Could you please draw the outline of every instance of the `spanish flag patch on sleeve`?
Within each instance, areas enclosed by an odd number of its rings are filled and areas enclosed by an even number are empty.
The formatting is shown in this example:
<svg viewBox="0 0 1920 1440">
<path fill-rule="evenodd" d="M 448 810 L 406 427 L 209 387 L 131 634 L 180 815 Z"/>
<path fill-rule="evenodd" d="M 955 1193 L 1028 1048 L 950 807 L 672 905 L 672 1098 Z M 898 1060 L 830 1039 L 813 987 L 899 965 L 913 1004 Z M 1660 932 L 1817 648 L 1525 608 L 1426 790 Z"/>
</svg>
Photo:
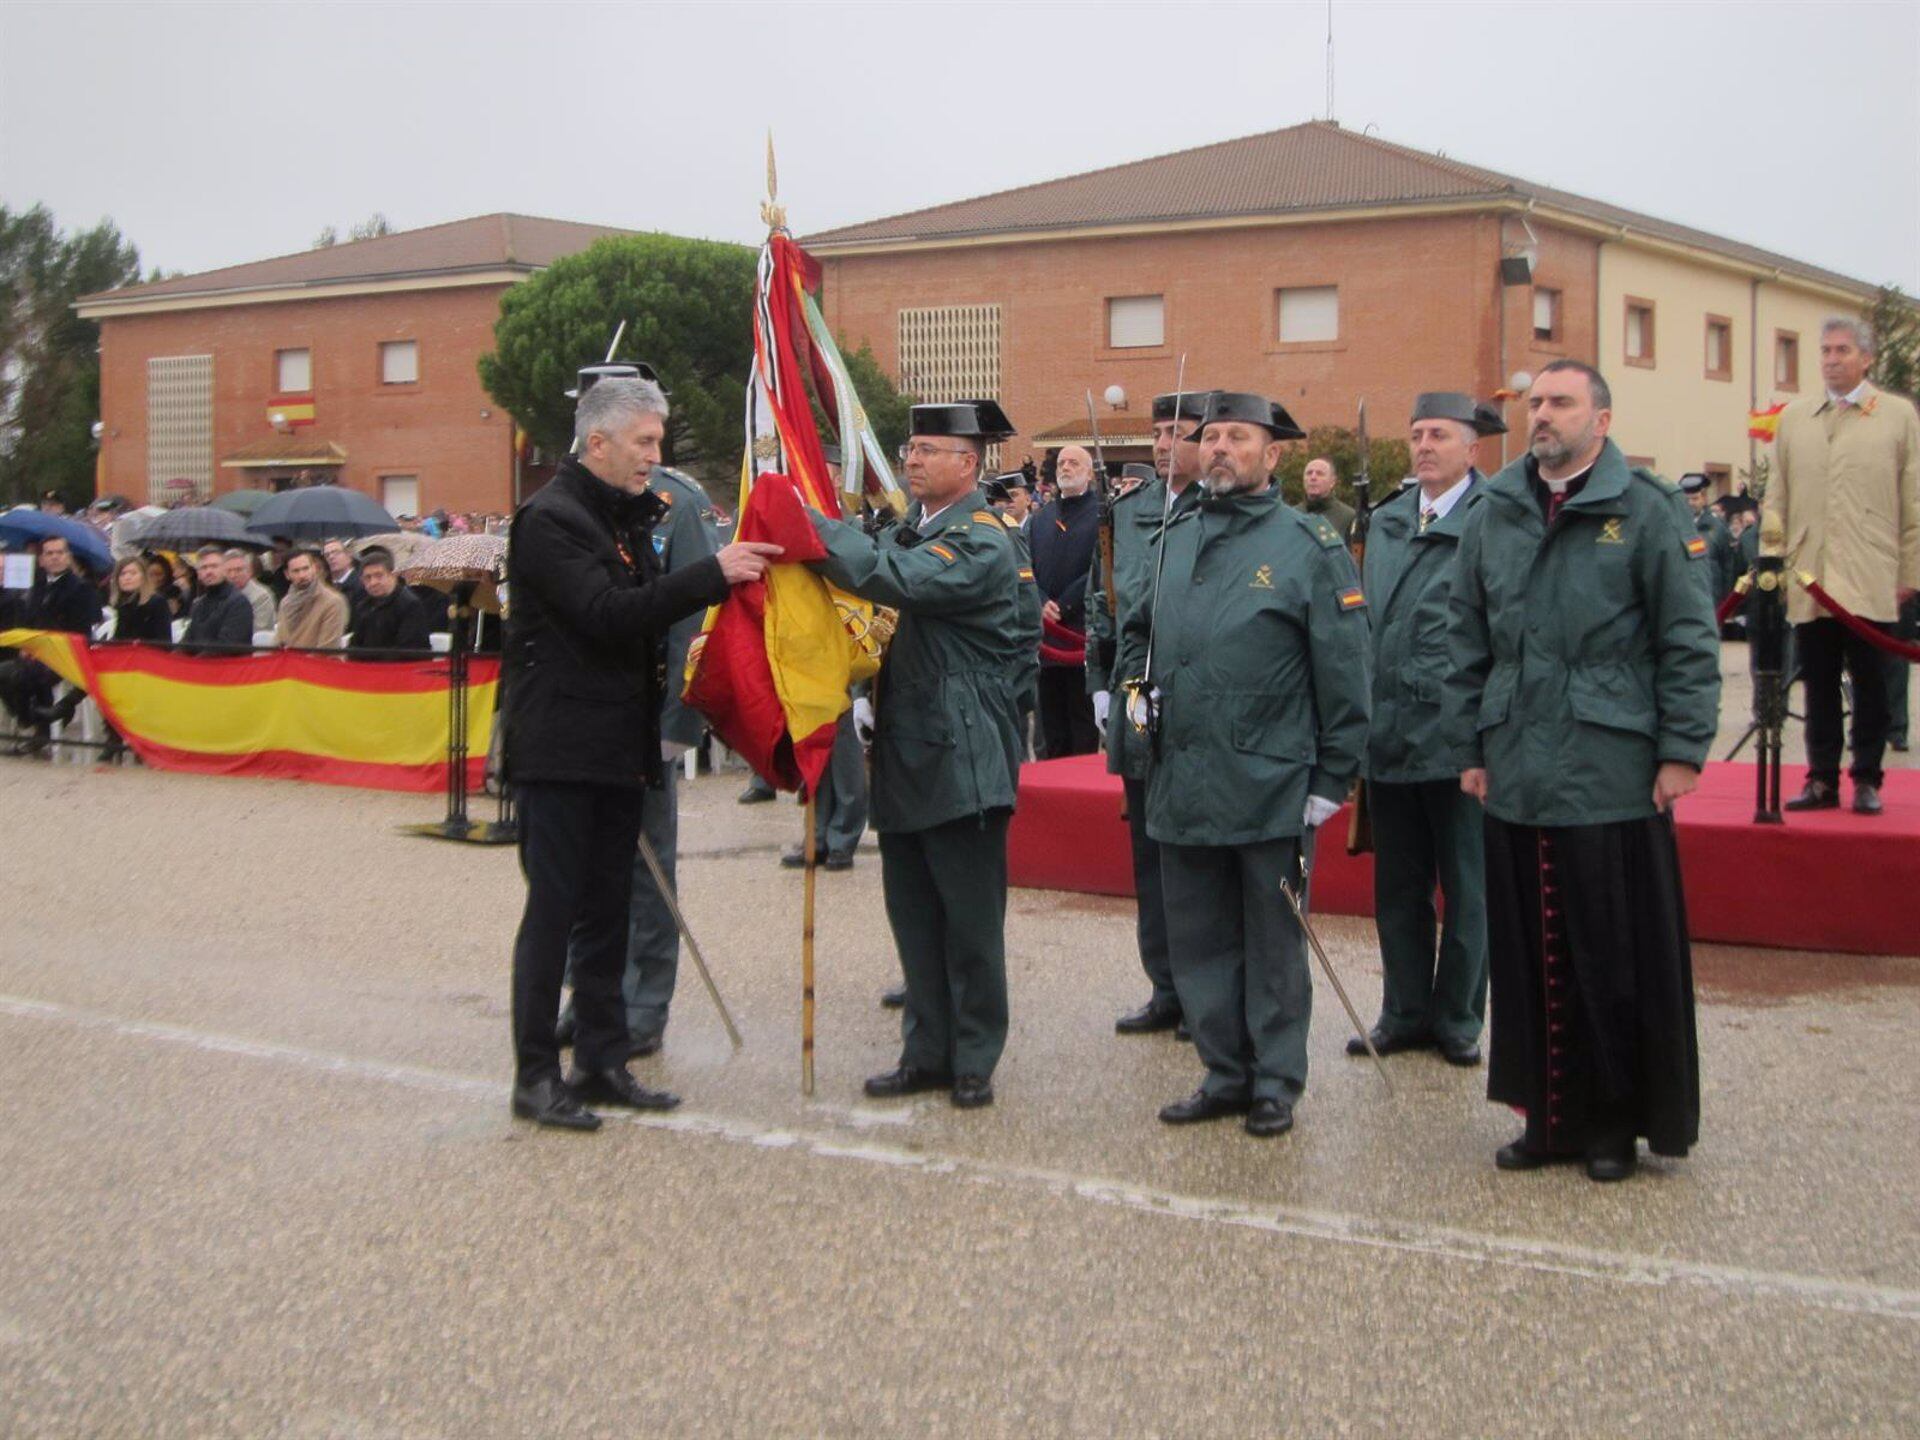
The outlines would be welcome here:
<svg viewBox="0 0 1920 1440">
<path fill-rule="evenodd" d="M 1034 571 L 1030 568 L 1021 568 L 1018 572 L 1019 579 L 1025 582 L 1032 582 L 1034 579 Z"/>
<path fill-rule="evenodd" d="M 1687 553 L 1692 557 L 1697 559 L 1705 555 L 1708 550 L 1707 540 L 1697 535 L 1687 541 L 1686 546 Z"/>
<path fill-rule="evenodd" d="M 947 563 L 952 564 L 957 558 L 952 550 L 938 543 L 933 543 L 926 547 L 929 552 L 938 556 Z"/>
<path fill-rule="evenodd" d="M 1339 607 L 1343 611 L 1348 611 L 1364 607 L 1366 603 L 1363 591 L 1360 587 L 1355 586 L 1341 590 L 1338 594 Z"/>
</svg>

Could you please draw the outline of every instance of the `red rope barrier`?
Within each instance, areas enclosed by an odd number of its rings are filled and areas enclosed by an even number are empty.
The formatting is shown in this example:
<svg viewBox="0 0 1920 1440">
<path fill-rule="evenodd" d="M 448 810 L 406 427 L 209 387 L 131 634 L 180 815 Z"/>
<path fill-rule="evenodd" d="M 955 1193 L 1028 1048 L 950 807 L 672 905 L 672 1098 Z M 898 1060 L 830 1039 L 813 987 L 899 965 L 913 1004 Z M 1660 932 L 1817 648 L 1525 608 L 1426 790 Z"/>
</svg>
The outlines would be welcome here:
<svg viewBox="0 0 1920 1440">
<path fill-rule="evenodd" d="M 1086 658 L 1086 635 L 1084 631 L 1073 629 L 1043 616 L 1043 638 L 1039 648 L 1042 660 L 1048 663 L 1067 666 L 1083 666 Z M 1056 640 L 1058 644 L 1049 643 Z"/>
<path fill-rule="evenodd" d="M 1811 577 L 1803 573 L 1799 577 L 1809 596 L 1825 609 L 1849 631 L 1879 649 L 1912 663 L 1920 663 L 1920 644 L 1903 642 L 1881 631 L 1840 605 Z"/>
<path fill-rule="evenodd" d="M 1716 610 L 1714 623 L 1717 628 L 1725 624 L 1738 609 L 1746 597 L 1746 593 L 1743 589 L 1735 588 L 1728 593 L 1719 604 Z"/>
</svg>

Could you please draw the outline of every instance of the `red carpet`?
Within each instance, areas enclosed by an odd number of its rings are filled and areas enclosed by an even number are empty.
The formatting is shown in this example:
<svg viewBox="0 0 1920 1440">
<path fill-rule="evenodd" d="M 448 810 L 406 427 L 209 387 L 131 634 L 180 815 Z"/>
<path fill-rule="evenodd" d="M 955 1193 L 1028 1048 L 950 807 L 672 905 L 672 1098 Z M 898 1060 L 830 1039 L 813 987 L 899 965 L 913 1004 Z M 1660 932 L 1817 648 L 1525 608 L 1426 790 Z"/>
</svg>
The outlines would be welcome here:
<svg viewBox="0 0 1920 1440">
<path fill-rule="evenodd" d="M 1882 794 L 1887 812 L 1874 820 L 1839 811 L 1788 817 L 1785 825 L 1753 825 L 1755 774 L 1752 764 L 1709 764 L 1698 791 L 1679 805 L 1680 844 L 1690 925 L 1695 940 L 1881 955 L 1920 955 L 1920 771 L 1891 770 Z M 1100 756 L 1087 756 L 1023 766 L 1019 803 L 1009 836 L 1010 867 L 1014 885 L 1123 896 L 1132 894 L 1131 866 L 1119 779 L 1106 773 Z M 1364 915 L 1372 912 L 1372 859 L 1345 854 L 1345 811 L 1328 823 L 1316 860 L 1313 887 L 1316 908 L 1334 914 Z M 1803 768 L 1785 767 L 1782 788 L 1789 798 L 1802 787 Z"/>
</svg>

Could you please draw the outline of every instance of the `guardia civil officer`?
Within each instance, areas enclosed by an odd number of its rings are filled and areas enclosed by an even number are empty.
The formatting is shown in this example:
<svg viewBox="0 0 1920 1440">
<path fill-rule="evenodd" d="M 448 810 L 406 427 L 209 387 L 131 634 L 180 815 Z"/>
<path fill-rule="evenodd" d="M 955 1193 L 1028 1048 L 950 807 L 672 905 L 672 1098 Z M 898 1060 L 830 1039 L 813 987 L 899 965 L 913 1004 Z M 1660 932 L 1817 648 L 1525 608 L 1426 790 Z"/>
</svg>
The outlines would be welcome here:
<svg viewBox="0 0 1920 1440">
<path fill-rule="evenodd" d="M 1171 970 L 1158 843 L 1147 833 L 1146 781 L 1148 754 L 1145 738 L 1124 718 L 1125 696 L 1115 703 L 1114 692 L 1145 663 L 1142 650 L 1123 661 L 1119 655 L 1117 613 L 1151 587 L 1159 530 L 1166 519 L 1187 514 L 1201 496 L 1198 427 L 1208 392 L 1157 395 L 1151 413 L 1156 478 L 1121 493 L 1114 502 L 1113 592 L 1120 603 L 1112 615 L 1096 557 L 1089 621 L 1087 675 L 1095 716 L 1104 734 L 1108 772 L 1122 776 L 1137 904 L 1136 937 L 1140 961 L 1152 989 L 1145 1004 L 1115 1020 L 1118 1034 L 1139 1034 L 1173 1030 L 1181 1024 L 1182 1013 Z"/>
<path fill-rule="evenodd" d="M 1374 843 L 1375 912 L 1383 962 L 1383 1003 L 1370 1038 L 1379 1054 L 1433 1047 L 1451 1064 L 1478 1065 L 1487 987 L 1485 886 L 1478 804 L 1459 789 L 1458 770 L 1440 728 L 1450 593 L 1460 533 L 1483 477 L 1472 464 L 1478 439 L 1506 429 L 1496 411 L 1454 391 L 1418 395 L 1410 422 L 1409 443 L 1416 485 L 1401 490 L 1372 513 L 1364 562 L 1364 585 L 1372 609 L 1373 687 L 1365 782 Z M 1436 923 L 1435 883 L 1444 898 L 1444 926 Z M 1348 1042 L 1348 1054 L 1365 1056 L 1367 1046 L 1357 1038 Z"/>
<path fill-rule="evenodd" d="M 1015 801 L 1020 757 L 1018 692 L 1039 641 L 1038 626 L 1022 621 L 1022 552 L 980 487 L 985 447 L 1015 433 L 996 402 L 913 406 L 905 472 L 915 502 L 904 522 L 870 538 L 860 527 L 815 514 L 812 519 L 830 554 L 812 565 L 840 588 L 901 612 L 875 691 L 871 763 L 871 820 L 879 839 L 886 909 L 907 982 L 899 1066 L 866 1081 L 865 1093 L 878 1099 L 950 1087 L 952 1102 L 963 1109 L 992 1103 L 991 1077 L 1005 1043 L 1008 1011 L 1004 956 L 1007 828 Z"/>
<path fill-rule="evenodd" d="M 1713 506 L 1709 476 L 1695 472 L 1683 475 L 1677 484 L 1692 510 L 1696 533 L 1708 543 L 1708 569 L 1704 573 L 1711 583 L 1713 601 L 1716 607 L 1732 588 L 1740 573 L 1737 548 L 1729 528 Z"/>
<path fill-rule="evenodd" d="M 513 601 L 506 642 L 508 775 L 515 788 L 527 898 L 513 956 L 514 1114 L 543 1125 L 582 1130 L 598 1128 L 587 1103 L 670 1109 L 677 1098 L 642 1086 L 626 1070 L 630 1041 L 622 992 L 633 862 L 647 792 L 663 784 L 660 727 L 668 628 L 727 596 L 729 585 L 762 577 L 777 546 L 739 542 L 671 575 L 665 574 L 651 536 L 669 507 L 646 487 L 664 434 L 668 400 L 656 384 L 636 378 L 612 378 L 591 386 L 575 411 L 578 453 L 562 460 L 552 481 L 517 511 L 509 538 Z M 574 960 L 575 1068 L 563 1083 L 555 1034 L 570 939 Z"/>
<path fill-rule="evenodd" d="M 1609 436 L 1612 396 L 1601 374 L 1578 361 L 1558 360 L 1541 369 L 1528 394 L 1529 452 L 1486 482 L 1463 527 L 1452 597 L 1443 723 L 1462 766 L 1461 788 L 1484 803 L 1492 1016 L 1488 1098 L 1524 1111 L 1525 1131 L 1494 1157 L 1508 1171 L 1583 1160 L 1590 1179 L 1616 1182 L 1634 1173 L 1639 1136 L 1658 1154 L 1684 1155 L 1698 1137 L 1699 1089 L 1691 958 L 1671 807 L 1694 788 L 1717 724 L 1720 653 L 1705 582 L 1707 547 L 1676 488 L 1629 464 Z"/>
<path fill-rule="evenodd" d="M 1172 1125 L 1244 1112 L 1249 1133 L 1266 1136 L 1288 1131 L 1306 1079 L 1311 992 L 1306 939 L 1279 885 L 1301 887 L 1312 831 L 1338 809 L 1360 767 L 1369 723 L 1369 657 L 1365 600 L 1343 537 L 1327 519 L 1284 506 L 1271 477 L 1285 441 L 1302 433 L 1281 407 L 1253 394 L 1214 393 L 1199 426 L 1203 498 L 1166 529 L 1160 584 L 1130 604 L 1122 626 L 1129 656 L 1152 644 L 1152 662 L 1129 706 L 1133 717 L 1153 725 L 1147 787 L 1147 833 L 1159 843 L 1175 990 L 1207 1073 L 1197 1092 L 1159 1112 Z"/>
</svg>

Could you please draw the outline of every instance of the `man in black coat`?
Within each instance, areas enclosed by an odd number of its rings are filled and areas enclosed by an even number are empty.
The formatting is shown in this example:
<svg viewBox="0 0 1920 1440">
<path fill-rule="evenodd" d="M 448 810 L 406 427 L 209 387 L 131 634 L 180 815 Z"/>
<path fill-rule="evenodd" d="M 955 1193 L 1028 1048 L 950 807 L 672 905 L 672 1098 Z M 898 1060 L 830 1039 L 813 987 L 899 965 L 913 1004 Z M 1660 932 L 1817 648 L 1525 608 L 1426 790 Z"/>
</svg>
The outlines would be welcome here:
<svg viewBox="0 0 1920 1440">
<path fill-rule="evenodd" d="M 1100 498 L 1092 491 L 1093 461 L 1084 448 L 1071 445 L 1062 448 L 1055 462 L 1060 497 L 1034 513 L 1026 528 L 1034 579 L 1041 595 L 1043 620 L 1070 630 L 1086 632 L 1086 597 L 1100 521 Z M 1067 650 L 1071 643 L 1048 629 L 1042 654 L 1038 691 L 1038 716 L 1042 755 L 1045 759 L 1092 753 L 1100 746 L 1083 662 L 1077 665 L 1049 656 L 1048 650 Z"/>
<path fill-rule="evenodd" d="M 429 650 L 430 616 L 424 603 L 395 574 L 392 554 L 380 547 L 370 547 L 360 557 L 359 578 L 363 593 L 353 608 L 351 650 Z"/>
<path fill-rule="evenodd" d="M 552 481 L 517 511 L 507 560 L 512 593 L 506 649 L 507 774 L 515 789 L 527 897 L 513 957 L 514 1114 L 547 1126 L 591 1131 L 599 1123 L 582 1102 L 665 1110 L 678 1098 L 640 1085 L 625 1069 L 630 1043 L 622 991 L 632 873 L 646 790 L 662 785 L 660 720 L 668 630 L 675 621 L 726 598 L 730 585 L 760 579 L 779 547 L 746 541 L 666 576 L 648 534 L 667 508 L 646 486 L 664 434 L 667 400 L 657 385 L 642 379 L 607 379 L 585 392 L 576 411 L 576 455 L 562 460 Z M 555 1034 L 570 938 L 574 950 L 575 1069 L 562 1081 Z"/>
<path fill-rule="evenodd" d="M 187 628 L 182 638 L 182 648 L 192 653 L 202 647 L 221 646 L 250 647 L 253 639 L 254 609 L 244 594 L 234 589 L 226 579 L 224 550 L 208 545 L 196 554 L 195 561 L 201 592 L 192 605 Z"/>
<path fill-rule="evenodd" d="M 56 536 L 40 541 L 38 563 L 44 582 L 30 594 L 14 623 L 24 628 L 88 635 L 101 617 L 101 600 L 93 585 L 74 569 L 68 541 Z M 32 735 L 16 748 L 15 754 L 37 753 L 46 748 L 48 728 L 44 713 L 58 683 L 58 674 L 31 657 L 11 655 L 0 663 L 0 701 L 19 725 L 32 728 Z"/>
</svg>

